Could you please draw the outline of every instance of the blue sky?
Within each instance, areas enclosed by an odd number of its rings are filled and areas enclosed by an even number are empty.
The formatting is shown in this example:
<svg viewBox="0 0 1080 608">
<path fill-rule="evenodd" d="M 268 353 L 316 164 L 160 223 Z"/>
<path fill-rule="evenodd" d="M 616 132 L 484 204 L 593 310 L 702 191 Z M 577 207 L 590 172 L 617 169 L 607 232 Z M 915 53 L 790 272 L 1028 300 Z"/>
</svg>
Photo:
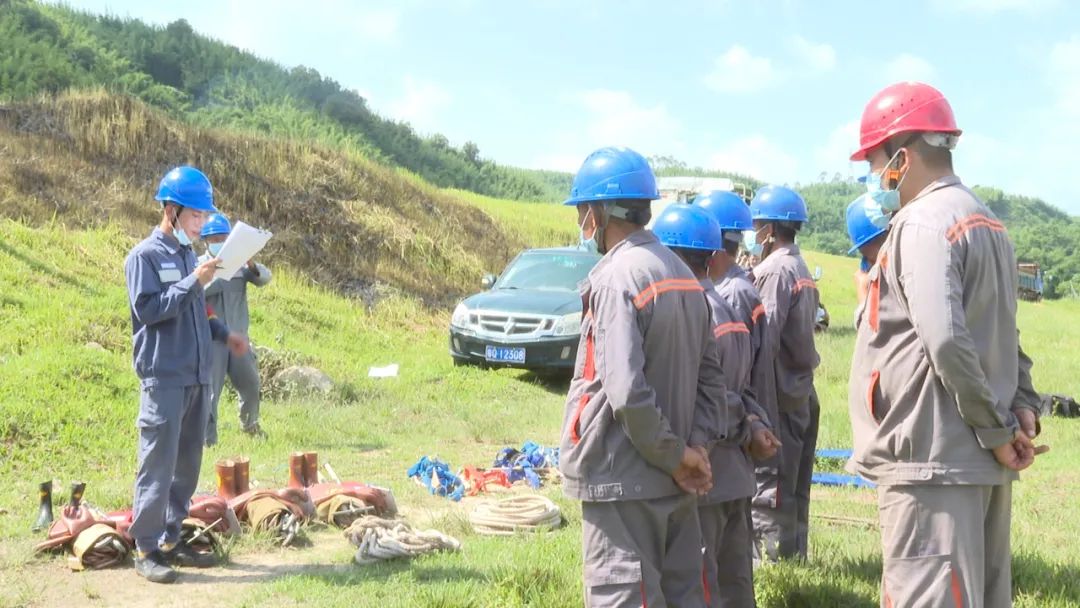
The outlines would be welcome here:
<svg viewBox="0 0 1080 608">
<path fill-rule="evenodd" d="M 1080 140 L 1080 3 L 1066 0 L 914 0 L 900 4 L 832 0 L 714 1 L 565 0 L 501 1 L 189 0 L 170 4 L 135 0 L 68 0 L 74 7 L 163 23 L 184 17 L 199 31 L 289 66 L 303 63 L 362 93 L 377 112 L 408 121 L 421 133 L 442 132 L 456 144 L 475 140 L 483 156 L 506 164 L 573 171 L 594 147 L 627 144 L 648 155 L 671 154 L 692 164 L 745 172 L 769 182 L 813 181 L 821 174 L 862 175 L 866 164 L 846 161 L 857 142 L 858 119 L 867 100 L 882 86 L 898 80 L 919 79 L 939 87 L 950 100 L 964 134 L 956 151 L 957 172 L 969 185 L 985 184 L 1040 198 L 1080 215 L 1080 187 L 1074 178 L 1080 158 L 1072 144 Z"/>
</svg>

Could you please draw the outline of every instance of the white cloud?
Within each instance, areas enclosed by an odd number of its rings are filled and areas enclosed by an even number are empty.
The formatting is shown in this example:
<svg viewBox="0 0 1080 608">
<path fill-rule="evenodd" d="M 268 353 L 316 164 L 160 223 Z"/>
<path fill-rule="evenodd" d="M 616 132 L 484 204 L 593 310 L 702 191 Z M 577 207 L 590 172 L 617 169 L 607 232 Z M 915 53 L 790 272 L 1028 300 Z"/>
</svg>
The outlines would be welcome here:
<svg viewBox="0 0 1080 608">
<path fill-rule="evenodd" d="M 712 71 L 703 78 L 704 84 L 712 90 L 723 93 L 749 93 L 769 87 L 780 81 L 780 76 L 769 58 L 752 55 L 747 49 L 739 45 L 735 45 L 715 59 Z"/>
<path fill-rule="evenodd" d="M 629 92 L 601 89 L 584 92 L 580 97 L 580 103 L 591 116 L 587 131 L 588 138 L 599 145 L 606 145 L 602 142 L 651 148 L 678 132 L 681 128 L 677 120 L 669 113 L 664 105 L 660 104 L 651 107 L 640 105 Z"/>
<path fill-rule="evenodd" d="M 1050 85 L 1058 91 L 1057 108 L 1068 116 L 1080 118 L 1080 36 L 1073 35 L 1068 41 L 1056 43 L 1051 51 L 1047 67 Z"/>
<path fill-rule="evenodd" d="M 792 156 L 760 134 L 755 134 L 729 142 L 709 156 L 708 167 L 719 170 L 730 171 L 751 176 L 762 180 L 782 183 L 795 181 L 799 162 Z"/>
<path fill-rule="evenodd" d="M 585 159 L 585 157 L 591 150 L 579 154 L 570 153 L 556 154 L 545 154 L 535 157 L 529 165 L 533 168 L 567 172 L 568 173 L 576 173 Z"/>
<path fill-rule="evenodd" d="M 1053 9 L 1060 5 L 1060 0 L 944 0 L 937 3 L 938 7 L 947 10 L 983 14 L 994 14 L 1002 12 L 1011 11 L 1030 13 L 1035 13 Z"/>
<path fill-rule="evenodd" d="M 907 80 L 926 82 L 934 80 L 936 73 L 935 67 L 926 60 L 918 56 L 908 53 L 902 53 L 888 62 L 884 67 L 883 77 L 887 82 L 909 81 Z"/>
<path fill-rule="evenodd" d="M 815 165 L 809 168 L 815 180 L 824 171 L 829 179 L 837 172 L 846 177 L 854 177 L 865 173 L 865 163 L 853 163 L 848 160 L 851 154 L 859 147 L 859 119 L 855 119 L 834 129 L 822 144 L 814 150 L 814 156 Z"/>
<path fill-rule="evenodd" d="M 420 130 L 434 130 L 437 126 L 436 113 L 451 102 L 452 97 L 445 89 L 433 82 L 418 79 L 410 75 L 406 75 L 403 80 L 403 95 L 389 106 L 388 111 L 396 119 L 409 122 L 414 127 Z"/>
<path fill-rule="evenodd" d="M 552 134 L 550 141 L 543 146 L 547 151 L 534 157 L 528 165 L 538 168 L 576 172 L 587 155 L 597 148 L 612 145 L 625 145 L 645 155 L 669 154 L 681 157 L 685 155 L 686 147 L 682 140 L 683 129 L 681 123 L 669 112 L 664 104 L 643 104 L 626 91 L 595 89 L 564 96 L 560 99 L 574 108 L 567 114 L 568 118 L 580 117 L 581 123 L 575 128 Z"/>
<path fill-rule="evenodd" d="M 816 72 L 826 72 L 831 70 L 835 67 L 837 59 L 835 49 L 827 43 L 814 43 L 797 34 L 790 42 L 791 50 L 801 61 L 807 69 Z"/>
<path fill-rule="evenodd" d="M 353 29 L 365 39 L 386 43 L 397 41 L 401 15 L 399 8 L 390 7 L 365 9 L 357 7 L 351 9 L 351 13 L 346 13 Z"/>
</svg>

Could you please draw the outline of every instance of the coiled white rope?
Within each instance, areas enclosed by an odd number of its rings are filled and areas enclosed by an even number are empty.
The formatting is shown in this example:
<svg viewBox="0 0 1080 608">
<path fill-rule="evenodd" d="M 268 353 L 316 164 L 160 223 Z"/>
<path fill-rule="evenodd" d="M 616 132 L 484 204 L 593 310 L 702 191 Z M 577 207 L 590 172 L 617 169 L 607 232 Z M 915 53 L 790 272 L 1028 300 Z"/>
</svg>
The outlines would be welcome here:
<svg viewBox="0 0 1080 608">
<path fill-rule="evenodd" d="M 435 530 L 417 531 L 404 521 L 386 519 L 366 514 L 352 523 L 344 532 L 351 543 L 358 547 L 354 559 L 359 565 L 366 565 L 397 558 L 411 558 L 421 555 L 438 551 L 458 551 L 462 545 L 458 540 Z"/>
<path fill-rule="evenodd" d="M 562 525 L 561 509 L 549 499 L 540 495 L 531 494 L 514 496 L 498 500 L 480 502 L 469 514 L 469 520 L 474 530 L 479 534 L 503 536 L 511 536 L 521 532 L 531 532 L 543 527 L 554 529 Z"/>
</svg>

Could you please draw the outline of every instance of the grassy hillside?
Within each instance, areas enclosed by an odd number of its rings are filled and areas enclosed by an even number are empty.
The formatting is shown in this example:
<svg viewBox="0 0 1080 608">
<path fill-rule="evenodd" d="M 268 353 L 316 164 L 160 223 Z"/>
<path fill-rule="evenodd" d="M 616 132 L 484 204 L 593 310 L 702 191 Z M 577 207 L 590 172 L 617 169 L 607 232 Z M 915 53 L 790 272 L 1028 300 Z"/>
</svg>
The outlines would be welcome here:
<svg viewBox="0 0 1080 608">
<path fill-rule="evenodd" d="M 149 25 L 138 20 L 84 13 L 59 5 L 43 4 L 29 0 L 7 0 L 0 4 L 0 77 L 0 97 L 24 98 L 43 93 L 57 93 L 72 87 L 101 87 L 135 96 L 178 117 L 183 117 L 203 126 L 223 127 L 285 136 L 348 148 L 384 164 L 405 167 L 436 186 L 456 187 L 505 198 L 553 200 L 569 187 L 569 176 L 556 172 L 526 170 L 503 166 L 482 158 L 476 143 L 466 142 L 455 148 L 443 135 L 419 136 L 409 124 L 388 119 L 370 110 L 364 97 L 306 66 L 285 67 L 195 32 L 184 19 L 163 26 Z"/>
<path fill-rule="evenodd" d="M 354 152 L 272 137 L 246 135 L 189 127 L 132 98 L 98 91 L 73 93 L 8 105 L 0 114 L 0 215 L 34 224 L 53 222 L 68 226 L 116 225 L 132 236 L 145 236 L 161 215 L 153 196 L 158 179 L 172 166 L 189 162 L 203 168 L 214 182 L 218 207 L 233 217 L 267 228 L 279 235 L 268 246 L 267 259 L 274 264 L 287 263 L 317 284 L 346 293 L 362 295 L 385 291 L 379 285 L 443 305 L 467 292 L 482 273 L 500 266 L 526 244 L 529 233 L 516 229 L 508 232 L 492 219 L 498 204 L 489 200 L 482 210 L 454 194 L 439 191 L 407 172 L 382 166 Z M 568 243 L 574 232 L 572 218 L 565 233 L 551 232 L 542 237 L 553 243 L 564 233 Z M 545 216 L 546 204 L 535 211 L 536 217 Z"/>
<path fill-rule="evenodd" d="M 392 486 L 413 520 L 449 531 L 464 540 L 465 552 L 367 569 L 346 566 L 350 553 L 338 534 L 313 532 L 314 546 L 278 552 L 250 537 L 232 548 L 233 564 L 220 584 L 211 579 L 188 582 L 186 600 L 138 582 L 128 570 L 72 576 L 61 561 L 29 558 L 35 485 L 43 479 L 88 481 L 87 499 L 107 509 L 128 504 L 135 463 L 136 382 L 130 367 L 129 327 L 120 262 L 134 239 L 121 225 L 107 224 L 88 230 L 71 230 L 58 222 L 39 227 L 0 219 L 0 462 L 0 589 L 0 605 L 48 605 L 75 597 L 97 606 L 136 601 L 172 606 L 182 601 L 220 605 L 335 605 L 347 589 L 351 602 L 389 606 L 568 606 L 580 600 L 580 519 L 578 507 L 552 488 L 545 492 L 560 502 L 569 518 L 568 529 L 533 538 L 487 539 L 468 532 L 461 506 L 428 496 L 404 476 L 404 470 L 421 454 L 436 454 L 457 465 L 486 463 L 500 447 L 530 439 L 551 444 L 557 440 L 565 389 L 523 372 L 453 368 L 446 350 L 446 313 L 434 313 L 414 299 L 391 296 L 370 308 L 320 287 L 293 270 L 280 270 L 270 287 L 252 292 L 253 340 L 274 350 L 263 366 L 303 361 L 324 368 L 339 384 L 329 397 L 285 399 L 271 393 L 264 406 L 264 423 L 272 438 L 266 442 L 251 441 L 237 432 L 231 394 L 223 401 L 223 441 L 205 455 L 202 489 L 211 488 L 213 460 L 238 454 L 251 455 L 254 477 L 265 484 L 284 483 L 288 451 L 314 448 L 344 476 Z M 1080 482 L 1072 464 L 1080 457 L 1080 423 L 1057 419 L 1044 421 L 1045 438 L 1054 448 L 1016 488 L 1014 540 L 1018 607 L 1065 607 L 1080 597 L 1080 540 L 1070 497 Z M 868 526 L 817 519 L 822 515 L 871 520 L 876 503 L 872 492 L 816 489 L 811 564 L 765 568 L 757 577 L 760 606 L 875 606 L 880 551 L 876 532 Z M 823 360 L 817 379 L 823 405 L 822 447 L 850 446 L 845 394 L 853 334 L 845 326 L 852 313 L 854 260 L 810 253 L 809 263 L 823 267 L 822 295 L 833 317 L 833 329 L 818 341 Z M 1080 329 L 1070 322 L 1080 311 L 1073 301 L 1020 305 L 1024 345 L 1036 358 L 1035 381 L 1040 390 L 1080 394 L 1072 346 L 1080 339 Z M 538 227 L 547 216 L 530 216 L 536 206 L 506 202 L 512 212 L 494 220 L 508 231 L 507 221 L 528 217 Z M 368 366 L 401 363 L 401 377 L 387 381 L 366 378 Z M 272 576 L 251 578 L 253 560 L 275 564 Z M 1055 542 L 1045 542 L 1052 524 Z"/>
</svg>

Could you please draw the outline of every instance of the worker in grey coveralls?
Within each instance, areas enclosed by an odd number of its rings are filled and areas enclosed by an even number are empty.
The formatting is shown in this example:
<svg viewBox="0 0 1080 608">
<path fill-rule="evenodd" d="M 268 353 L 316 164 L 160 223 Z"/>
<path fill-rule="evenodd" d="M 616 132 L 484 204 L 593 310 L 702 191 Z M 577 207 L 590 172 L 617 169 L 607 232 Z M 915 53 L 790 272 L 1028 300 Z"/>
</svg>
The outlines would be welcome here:
<svg viewBox="0 0 1080 608">
<path fill-rule="evenodd" d="M 745 243 L 753 239 L 753 222 L 749 207 L 739 195 L 729 191 L 716 191 L 695 198 L 693 204 L 706 210 L 716 219 L 722 231 L 722 248 L 709 260 L 709 277 L 713 282 L 717 291 L 734 310 L 738 317 L 748 327 L 752 348 L 752 361 L 756 364 L 761 345 L 764 326 L 765 308 L 750 276 L 737 262 L 740 250 Z"/>
<path fill-rule="evenodd" d="M 869 161 L 868 193 L 877 214 L 890 215 L 888 236 L 870 273 L 870 286 L 858 330 L 850 380 L 849 406 L 855 449 L 848 468 L 878 485 L 883 562 L 881 605 L 894 607 L 953 606 L 996 608 L 1011 606 L 1010 527 L 1012 482 L 1046 447 L 1036 448 L 1038 400 L 1030 381 L 1031 361 L 1020 352 L 1016 322 L 1017 269 L 1013 249 L 1003 224 L 953 173 L 951 151 L 960 135 L 949 104 L 939 91 L 925 84 L 907 82 L 889 86 L 872 99 L 863 113 L 860 148 L 851 159 Z"/>
<path fill-rule="evenodd" d="M 133 330 L 134 367 L 140 382 L 138 469 L 135 485 L 133 521 L 129 531 L 136 544 L 136 573 L 154 582 L 171 583 L 177 578 L 172 566 L 208 567 L 217 562 L 212 554 L 200 554 L 180 540 L 181 525 L 198 482 L 209 403 L 211 339 L 226 342 L 236 355 L 247 351 L 247 340 L 210 315 L 202 288 L 211 280 L 219 262 L 214 258 L 197 265 L 191 248 L 192 238 L 197 238 L 206 216 L 214 211 L 212 186 L 204 174 L 192 167 L 177 167 L 163 177 L 155 198 L 162 204 L 162 222 L 149 237 L 134 247 L 124 263 Z"/>
<path fill-rule="evenodd" d="M 808 218 L 802 196 L 783 186 L 765 186 L 758 191 L 750 204 L 755 232 L 747 247 L 761 260 L 753 270 L 754 281 L 765 309 L 762 343 L 751 377 L 755 393 L 775 424 L 782 444 L 778 456 L 757 467 L 758 490 L 753 501 L 756 559 L 772 561 L 793 557 L 806 559 L 808 551 L 809 510 L 810 486 L 820 411 L 813 385 L 813 376 L 819 360 L 814 341 L 814 327 L 819 299 L 817 289 L 795 242 L 796 235 Z"/>
<path fill-rule="evenodd" d="M 260 380 L 256 357 L 252 349 L 239 357 L 230 353 L 226 345 L 215 343 L 212 347 L 212 366 L 211 405 L 206 434 L 206 446 L 216 445 L 218 438 L 217 428 L 219 404 L 227 375 L 239 396 L 239 416 L 243 432 L 252 436 L 266 437 L 259 424 L 260 404 Z M 213 281 L 205 290 L 207 302 L 221 320 L 234 331 L 247 335 L 250 321 L 247 294 L 248 283 L 258 287 L 266 286 L 272 279 L 268 267 L 250 260 L 231 279 Z M 209 218 L 202 228 L 201 236 L 207 245 L 207 253 L 199 258 L 201 262 L 217 256 L 231 230 L 230 222 L 224 214 L 215 214 Z"/>
<path fill-rule="evenodd" d="M 652 171 L 642 155 L 625 148 L 602 148 L 589 156 L 576 176 L 568 204 L 577 205 L 584 248 L 593 240 L 603 257 L 581 284 L 583 307 L 582 334 L 562 428 L 560 464 L 566 495 L 582 501 L 585 604 L 590 607 L 691 607 L 704 605 L 701 543 L 696 496 L 711 489 L 711 473 L 704 447 L 718 439 L 720 408 L 726 394 L 703 289 L 686 265 L 644 228 L 650 218 L 650 202 L 659 196 Z"/>
<path fill-rule="evenodd" d="M 755 470 L 751 455 L 760 459 L 769 459 L 775 452 L 779 442 L 770 430 L 767 415 L 755 399 L 750 383 L 753 354 L 750 331 L 745 322 L 718 292 L 709 277 L 709 268 L 721 249 L 723 238 L 720 225 L 712 215 L 695 201 L 694 205 L 669 205 L 654 223 L 652 230 L 660 241 L 671 248 L 688 266 L 702 285 L 711 313 L 713 331 L 728 392 L 725 413 L 721 420 L 722 438 L 710 448 L 710 463 L 714 478 L 712 491 L 700 498 L 698 510 L 704 545 L 706 597 L 709 606 L 716 608 L 753 608 L 755 604 L 753 583 L 752 534 L 750 499 L 755 493 Z"/>
</svg>

